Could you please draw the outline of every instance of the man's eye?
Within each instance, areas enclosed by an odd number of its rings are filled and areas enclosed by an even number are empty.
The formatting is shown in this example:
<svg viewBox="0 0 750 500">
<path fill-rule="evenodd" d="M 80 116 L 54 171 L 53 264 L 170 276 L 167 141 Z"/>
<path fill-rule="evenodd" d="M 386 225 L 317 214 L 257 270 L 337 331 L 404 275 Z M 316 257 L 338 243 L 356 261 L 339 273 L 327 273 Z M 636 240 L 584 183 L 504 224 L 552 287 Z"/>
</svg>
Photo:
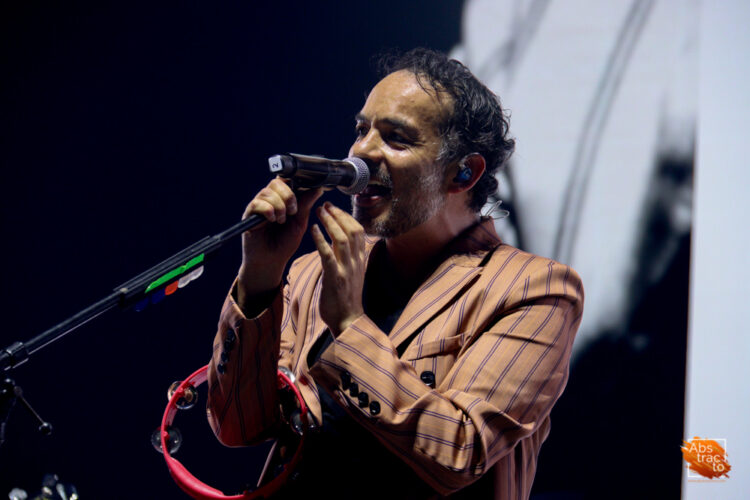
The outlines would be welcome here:
<svg viewBox="0 0 750 500">
<path fill-rule="evenodd" d="M 366 126 L 362 125 L 358 125 L 360 126 L 355 127 L 355 132 L 357 137 L 364 137 L 367 133 L 368 130 Z"/>
<path fill-rule="evenodd" d="M 388 140 L 391 142 L 403 145 L 407 145 L 412 143 L 411 142 L 407 137 L 395 132 L 388 135 Z"/>
</svg>

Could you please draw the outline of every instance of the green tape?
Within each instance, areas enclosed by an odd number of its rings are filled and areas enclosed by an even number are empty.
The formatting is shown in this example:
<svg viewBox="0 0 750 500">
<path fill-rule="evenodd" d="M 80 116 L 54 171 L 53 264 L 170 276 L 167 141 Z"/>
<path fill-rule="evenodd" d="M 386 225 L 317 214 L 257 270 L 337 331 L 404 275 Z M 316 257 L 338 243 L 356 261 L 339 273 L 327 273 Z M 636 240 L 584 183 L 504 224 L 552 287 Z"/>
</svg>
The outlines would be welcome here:
<svg viewBox="0 0 750 500">
<path fill-rule="evenodd" d="M 200 255 L 192 259 L 183 265 L 171 271 L 157 279 L 148 286 L 144 293 L 147 293 L 178 276 L 184 273 L 188 270 L 203 262 L 205 253 Z"/>
</svg>

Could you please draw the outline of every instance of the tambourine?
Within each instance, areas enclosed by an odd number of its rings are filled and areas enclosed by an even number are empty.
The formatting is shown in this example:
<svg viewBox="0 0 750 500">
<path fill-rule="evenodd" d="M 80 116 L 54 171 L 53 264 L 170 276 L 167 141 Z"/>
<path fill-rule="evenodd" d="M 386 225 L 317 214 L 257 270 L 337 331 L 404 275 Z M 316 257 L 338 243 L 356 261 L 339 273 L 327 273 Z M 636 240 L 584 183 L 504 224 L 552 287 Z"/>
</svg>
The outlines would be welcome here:
<svg viewBox="0 0 750 500">
<path fill-rule="evenodd" d="M 168 403 L 158 430 L 161 449 L 171 476 L 182 490 L 193 498 L 203 500 L 248 500 L 260 498 L 267 498 L 283 486 L 300 459 L 305 437 L 306 425 L 295 425 L 307 421 L 307 407 L 295 383 L 294 376 L 288 369 L 281 367 L 277 371 L 279 391 L 290 391 L 296 399 L 299 413 L 289 420 L 293 431 L 300 436 L 299 443 L 290 461 L 286 462 L 279 473 L 271 480 L 262 484 L 278 442 L 274 443 L 270 451 L 256 488 L 237 495 L 228 495 L 202 482 L 187 470 L 180 461 L 170 455 L 170 441 L 181 439 L 172 426 L 173 420 L 179 409 L 192 407 L 197 397 L 196 388 L 206 381 L 208 366 L 204 366 L 192 374 L 175 388 L 176 382 L 170 387 Z"/>
</svg>

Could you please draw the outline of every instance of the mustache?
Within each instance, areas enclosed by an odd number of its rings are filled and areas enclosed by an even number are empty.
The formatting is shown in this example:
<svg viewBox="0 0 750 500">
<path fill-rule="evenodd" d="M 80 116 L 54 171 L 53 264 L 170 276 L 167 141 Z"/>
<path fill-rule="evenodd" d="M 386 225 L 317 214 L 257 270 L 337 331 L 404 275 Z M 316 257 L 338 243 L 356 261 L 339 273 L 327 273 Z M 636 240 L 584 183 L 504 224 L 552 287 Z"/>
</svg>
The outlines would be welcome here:
<svg viewBox="0 0 750 500">
<path fill-rule="evenodd" d="M 370 171 L 371 171 L 370 180 L 372 182 L 374 181 L 380 184 L 389 189 L 393 189 L 393 184 L 392 180 L 390 176 L 384 168 L 378 168 L 375 170 L 371 168 Z"/>
</svg>

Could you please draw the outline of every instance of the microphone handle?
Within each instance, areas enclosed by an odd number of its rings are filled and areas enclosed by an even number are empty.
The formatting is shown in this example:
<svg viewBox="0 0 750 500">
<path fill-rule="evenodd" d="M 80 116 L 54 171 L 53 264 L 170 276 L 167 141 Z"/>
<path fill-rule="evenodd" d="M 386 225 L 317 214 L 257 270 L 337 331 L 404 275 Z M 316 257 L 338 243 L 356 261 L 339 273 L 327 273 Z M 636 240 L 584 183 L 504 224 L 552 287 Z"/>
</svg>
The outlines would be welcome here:
<svg viewBox="0 0 750 500">
<path fill-rule="evenodd" d="M 320 157 L 290 153 L 282 155 L 276 155 L 269 158 L 269 168 L 270 172 L 292 181 L 293 189 L 312 189 L 320 187 L 329 188 L 340 186 L 350 186 L 355 178 L 354 173 L 355 167 L 346 161 L 328 159 Z"/>
<path fill-rule="evenodd" d="M 222 232 L 214 236 L 217 241 L 222 243 L 235 236 L 253 228 L 266 221 L 264 216 L 257 214 L 253 214 L 239 222 Z"/>
</svg>

